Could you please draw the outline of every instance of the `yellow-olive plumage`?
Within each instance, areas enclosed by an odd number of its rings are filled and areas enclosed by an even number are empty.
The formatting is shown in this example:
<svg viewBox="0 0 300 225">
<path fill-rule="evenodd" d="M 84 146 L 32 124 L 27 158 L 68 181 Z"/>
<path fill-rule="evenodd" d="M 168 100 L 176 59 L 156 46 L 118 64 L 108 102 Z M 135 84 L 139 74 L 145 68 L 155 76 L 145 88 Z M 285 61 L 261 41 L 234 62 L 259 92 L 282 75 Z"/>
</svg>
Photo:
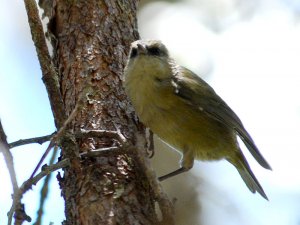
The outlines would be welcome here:
<svg viewBox="0 0 300 225">
<path fill-rule="evenodd" d="M 162 180 L 188 170 L 193 166 L 194 158 L 201 160 L 216 160 L 225 159 L 234 165 L 248 187 L 253 193 L 258 192 L 267 200 L 267 197 L 259 183 L 252 172 L 244 156 L 239 147 L 237 140 L 237 135 L 241 138 L 255 159 L 266 169 L 271 169 L 267 162 L 260 153 L 250 136 L 243 126 L 241 121 L 225 102 L 220 98 L 208 84 L 199 77 L 189 70 L 176 64 L 174 60 L 170 58 L 167 49 L 160 41 L 152 40 L 140 40 L 132 43 L 129 58 L 124 71 L 125 79 L 124 83 L 125 89 L 141 121 L 163 140 L 183 153 L 183 157 L 181 163 L 181 168 L 160 178 Z"/>
</svg>

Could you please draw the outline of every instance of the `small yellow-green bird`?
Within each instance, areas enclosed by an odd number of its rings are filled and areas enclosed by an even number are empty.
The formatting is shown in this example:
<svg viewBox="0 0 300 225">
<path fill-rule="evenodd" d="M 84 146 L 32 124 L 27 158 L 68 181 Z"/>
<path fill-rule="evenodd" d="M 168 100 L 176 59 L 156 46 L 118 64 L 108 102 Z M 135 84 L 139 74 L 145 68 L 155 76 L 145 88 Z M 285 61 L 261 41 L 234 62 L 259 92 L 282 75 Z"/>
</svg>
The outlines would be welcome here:
<svg viewBox="0 0 300 225">
<path fill-rule="evenodd" d="M 207 160 L 207 161 L 225 159 L 236 167 L 240 175 L 251 192 L 255 193 L 257 191 L 263 198 L 268 199 L 263 189 L 254 175 L 239 146 L 237 139 L 237 134 L 253 156 L 261 166 L 267 169 L 272 169 L 259 151 L 251 137 L 244 127 L 241 121 L 233 111 L 216 93 L 205 81 L 191 71 L 177 64 L 169 55 L 167 48 L 160 41 L 154 40 L 139 40 L 132 43 L 127 64 L 124 70 L 125 79 L 124 84 L 125 90 L 131 101 L 141 121 L 164 141 L 175 148 L 181 151 L 183 155 L 180 168 L 160 178 L 162 180 L 178 174 L 187 171 L 193 167 L 194 159 Z"/>
</svg>

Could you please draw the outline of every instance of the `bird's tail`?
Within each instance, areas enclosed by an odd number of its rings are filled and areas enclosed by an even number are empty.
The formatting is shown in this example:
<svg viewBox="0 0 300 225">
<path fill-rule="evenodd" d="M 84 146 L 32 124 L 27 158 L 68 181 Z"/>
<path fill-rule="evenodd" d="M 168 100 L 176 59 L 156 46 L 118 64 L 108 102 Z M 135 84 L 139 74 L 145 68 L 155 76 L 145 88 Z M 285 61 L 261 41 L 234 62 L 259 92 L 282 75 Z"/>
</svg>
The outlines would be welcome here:
<svg viewBox="0 0 300 225">
<path fill-rule="evenodd" d="M 268 198 L 259 182 L 258 181 L 252 171 L 242 152 L 240 152 L 238 159 L 233 161 L 229 159 L 228 161 L 235 166 L 243 180 L 249 189 L 252 193 L 256 193 L 256 191 L 264 198 L 267 200 L 268 200 Z"/>
</svg>

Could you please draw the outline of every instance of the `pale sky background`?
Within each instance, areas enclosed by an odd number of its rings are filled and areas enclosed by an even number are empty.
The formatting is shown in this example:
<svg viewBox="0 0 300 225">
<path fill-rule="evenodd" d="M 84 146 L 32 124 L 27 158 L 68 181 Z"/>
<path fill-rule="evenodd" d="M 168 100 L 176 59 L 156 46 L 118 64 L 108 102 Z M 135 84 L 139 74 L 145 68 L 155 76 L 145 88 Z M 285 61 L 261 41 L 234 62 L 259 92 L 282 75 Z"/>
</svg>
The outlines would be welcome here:
<svg viewBox="0 0 300 225">
<path fill-rule="evenodd" d="M 199 217 L 196 221 L 179 225 L 213 225 L 218 224 L 227 225 L 300 225 L 300 181 L 299 177 L 300 165 L 299 160 L 300 138 L 300 19 L 300 0 L 187 0 L 174 3 L 153 2 L 144 6 L 139 13 L 139 30 L 142 38 L 162 39 L 178 63 L 191 69 L 205 79 L 215 90 L 237 113 L 265 157 L 272 166 L 273 171 L 267 171 L 258 165 L 244 147 L 245 152 L 252 169 L 269 197 L 269 202 L 249 192 L 234 168 L 226 162 L 197 162 L 192 171 L 164 183 L 166 190 L 170 190 L 169 195 L 178 198 L 176 207 L 181 205 L 186 214 L 193 212 L 193 217 Z M 41 73 L 29 29 L 23 1 L 1 1 L 0 13 L 0 117 L 9 141 L 49 134 L 54 131 L 53 119 L 46 91 L 41 80 Z M 19 185 L 28 178 L 46 147 L 35 144 L 13 149 L 15 164 Z M 64 217 L 63 203 L 55 176 L 53 176 L 43 224 L 60 224 Z M 10 207 L 12 189 L 7 169 L 0 154 L 0 225 L 7 223 L 6 214 Z M 34 220 L 39 199 L 39 186 L 26 193 L 23 199 L 26 206 L 26 211 Z M 165 152 L 172 153 L 172 151 L 156 150 L 157 155 Z M 174 159 L 173 169 L 177 167 L 177 159 Z M 158 149 L 163 148 L 163 144 L 157 142 Z M 185 186 L 179 192 L 178 186 Z"/>
</svg>

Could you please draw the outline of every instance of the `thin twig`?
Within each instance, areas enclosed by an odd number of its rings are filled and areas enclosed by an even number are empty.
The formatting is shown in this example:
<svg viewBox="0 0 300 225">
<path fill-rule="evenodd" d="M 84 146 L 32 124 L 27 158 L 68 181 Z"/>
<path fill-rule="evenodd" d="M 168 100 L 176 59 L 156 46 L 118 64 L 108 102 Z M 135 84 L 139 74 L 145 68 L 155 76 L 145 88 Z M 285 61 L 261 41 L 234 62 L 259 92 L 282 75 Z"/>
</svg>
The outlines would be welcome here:
<svg viewBox="0 0 300 225">
<path fill-rule="evenodd" d="M 31 175 L 29 179 L 32 179 L 37 171 L 40 167 L 46 157 L 50 151 L 55 145 L 56 144 L 52 141 L 54 140 L 51 140 L 47 148 L 42 156 L 34 170 Z"/>
<path fill-rule="evenodd" d="M 13 157 L 10 151 L 9 146 L 6 139 L 6 135 L 3 128 L 1 121 L 0 122 L 0 148 L 4 156 L 5 161 L 9 172 L 11 181 L 13 188 L 13 195 L 18 192 L 18 186 L 16 178 L 16 175 L 13 162 Z M 24 205 L 19 201 L 15 203 L 14 211 L 15 213 L 15 224 L 22 224 L 25 220 L 29 222 L 31 221 L 31 218 L 25 213 Z M 8 224 L 11 224 L 12 220 L 12 216 L 8 218 Z"/>
<path fill-rule="evenodd" d="M 43 185 L 41 189 L 40 196 L 40 201 L 39 208 L 37 214 L 38 215 L 36 220 L 34 224 L 35 225 L 40 225 L 42 221 L 42 217 L 44 212 L 44 204 L 46 199 L 48 195 L 49 186 L 50 180 L 52 176 L 52 173 L 48 174 L 50 175 L 47 175 L 44 181 Z M 54 161 L 55 161 L 58 150 L 58 147 L 55 147 L 50 160 L 49 163 L 49 165 L 53 165 Z"/>
<path fill-rule="evenodd" d="M 0 150 L 2 151 L 10 176 L 11 181 L 13 188 L 14 193 L 18 188 L 17 180 L 16 177 L 16 173 L 14 168 L 13 157 L 10 151 L 10 148 L 8 143 L 7 142 L 6 135 L 2 125 L 1 120 L 0 121 Z"/>
<path fill-rule="evenodd" d="M 7 142 L 6 135 L 3 128 L 1 121 L 0 119 L 0 149 L 3 154 L 5 161 L 7 167 L 9 172 L 11 181 L 13 188 L 13 192 L 14 194 L 18 192 L 18 186 L 16 177 L 16 173 L 14 168 L 13 157 L 10 151 L 9 146 Z M 16 213 L 17 221 L 19 221 L 21 222 L 27 219 L 28 219 L 23 206 L 20 202 L 17 204 L 15 204 Z M 12 220 L 12 217 L 9 217 L 8 222 L 8 224 L 11 224 Z"/>
<path fill-rule="evenodd" d="M 30 189 L 31 189 L 33 185 L 36 185 L 38 181 L 42 179 L 44 177 L 57 170 L 65 167 L 69 165 L 69 160 L 67 159 L 65 159 L 55 164 L 48 166 L 44 166 L 41 172 L 32 178 L 25 181 L 21 186 L 14 194 L 13 198 L 13 202 L 10 210 L 8 213 L 8 225 L 11 225 L 12 218 L 17 206 L 20 202 L 23 195 L 25 193 Z"/>
<path fill-rule="evenodd" d="M 63 168 L 69 165 L 69 160 L 67 159 L 65 159 L 57 163 L 56 164 L 43 166 L 42 171 L 38 174 L 32 178 L 24 182 L 20 188 L 20 190 L 23 194 L 24 193 L 29 190 L 32 186 L 37 184 L 37 182 L 45 176 L 50 174 L 50 173 L 62 168 Z"/>
<path fill-rule="evenodd" d="M 57 163 L 50 166 L 43 166 L 42 171 L 32 178 L 24 182 L 20 188 L 23 194 L 24 193 L 30 189 L 32 185 L 36 185 L 39 180 L 51 173 L 55 171 L 56 170 L 66 167 L 68 164 L 69 166 L 69 160 L 67 159 L 63 159 L 65 160 L 60 161 Z"/>
<path fill-rule="evenodd" d="M 62 137 L 71 121 L 73 121 L 73 120 L 77 114 L 79 110 L 83 107 L 84 103 L 83 99 L 84 98 L 80 97 L 71 113 L 66 120 L 67 121 L 64 121 L 63 125 L 59 130 L 56 135 L 53 136 L 52 140 L 56 143 Z"/>
<path fill-rule="evenodd" d="M 32 38 L 35 45 L 38 57 L 43 75 L 43 80 L 47 89 L 48 94 L 50 101 L 52 111 L 54 114 L 54 116 L 57 129 L 61 127 L 66 119 L 66 115 L 59 84 L 58 80 L 58 76 L 55 68 L 52 62 L 46 42 L 42 24 L 39 15 L 37 5 L 35 0 L 24 0 L 25 5 L 27 13 L 29 23 L 31 30 Z"/>
<path fill-rule="evenodd" d="M 52 133 L 52 134 L 39 137 L 30 138 L 26 139 L 21 139 L 17 141 L 10 143 L 9 144 L 10 149 L 16 147 L 23 145 L 35 143 L 42 144 L 45 142 L 49 141 L 51 138 L 55 133 Z"/>
<path fill-rule="evenodd" d="M 37 171 L 42 164 L 44 160 L 49 153 L 53 146 L 54 147 L 57 143 L 58 145 L 59 140 L 64 134 L 67 128 L 70 123 L 75 117 L 77 114 L 77 113 L 81 108 L 83 104 L 83 101 L 80 97 L 75 107 L 72 111 L 70 115 L 59 130 L 50 140 L 50 142 L 45 152 L 42 156 L 34 170 L 30 177 L 30 179 L 34 176 Z"/>
</svg>

